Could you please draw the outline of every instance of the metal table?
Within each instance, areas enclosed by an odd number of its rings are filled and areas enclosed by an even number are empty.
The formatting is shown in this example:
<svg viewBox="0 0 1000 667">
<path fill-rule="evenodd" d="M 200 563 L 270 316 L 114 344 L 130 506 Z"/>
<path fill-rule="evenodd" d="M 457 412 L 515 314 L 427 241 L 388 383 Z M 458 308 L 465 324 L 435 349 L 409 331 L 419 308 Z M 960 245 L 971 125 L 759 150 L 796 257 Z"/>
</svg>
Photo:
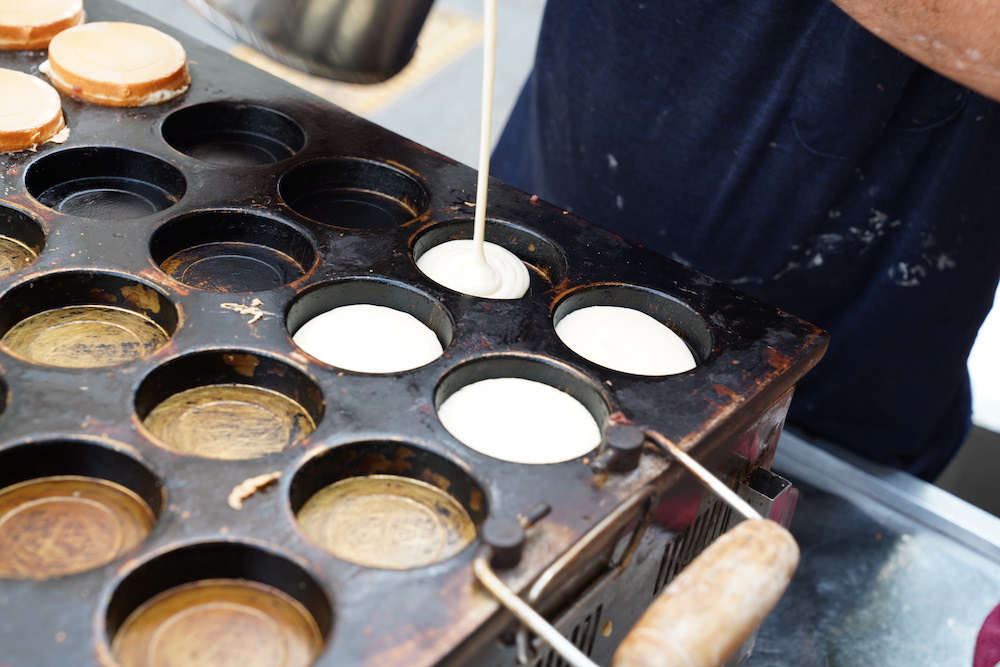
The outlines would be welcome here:
<svg viewBox="0 0 1000 667">
<path fill-rule="evenodd" d="M 836 665 L 841 666 L 971 666 L 976 637 L 985 617 L 1000 600 L 1000 519 L 908 474 L 837 456 L 786 432 L 777 451 L 774 469 L 801 490 L 792 530 L 802 549 L 802 561 L 786 596 L 761 628 L 748 667 Z"/>
</svg>

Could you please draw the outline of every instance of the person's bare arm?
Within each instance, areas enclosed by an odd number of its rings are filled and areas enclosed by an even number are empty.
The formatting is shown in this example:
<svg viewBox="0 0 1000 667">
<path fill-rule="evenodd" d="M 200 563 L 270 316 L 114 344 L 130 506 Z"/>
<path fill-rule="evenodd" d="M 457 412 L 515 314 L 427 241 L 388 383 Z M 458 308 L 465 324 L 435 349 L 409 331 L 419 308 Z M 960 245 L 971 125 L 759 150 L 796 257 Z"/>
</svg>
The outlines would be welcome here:
<svg viewBox="0 0 1000 667">
<path fill-rule="evenodd" d="M 919 62 L 952 79 L 1000 102 L 1000 3 L 996 0 L 832 0 L 844 11 L 874 34 Z"/>
</svg>

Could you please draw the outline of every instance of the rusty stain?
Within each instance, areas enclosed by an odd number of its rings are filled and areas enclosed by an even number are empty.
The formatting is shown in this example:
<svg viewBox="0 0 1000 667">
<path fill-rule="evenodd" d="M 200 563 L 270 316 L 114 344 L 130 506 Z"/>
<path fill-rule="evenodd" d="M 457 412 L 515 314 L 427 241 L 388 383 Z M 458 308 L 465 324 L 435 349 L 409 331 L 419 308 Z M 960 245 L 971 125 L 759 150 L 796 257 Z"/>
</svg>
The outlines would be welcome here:
<svg viewBox="0 0 1000 667">
<path fill-rule="evenodd" d="M 767 362 L 772 368 L 779 369 L 788 367 L 791 364 L 792 358 L 788 355 L 777 350 L 772 347 L 767 347 L 765 351 Z"/>
<path fill-rule="evenodd" d="M 364 469 L 368 474 L 391 473 L 408 473 L 413 470 L 413 466 L 409 459 L 413 458 L 414 452 L 410 448 L 404 447 L 399 447 L 395 452 L 393 460 L 390 460 L 386 455 L 379 453 L 371 453 L 365 455 Z"/>
<path fill-rule="evenodd" d="M 485 500 L 481 491 L 477 489 L 473 489 L 469 498 L 469 508 L 476 513 L 480 513 L 484 511 L 485 507 Z"/>
<path fill-rule="evenodd" d="M 451 485 L 451 480 L 445 476 L 438 473 L 428 468 L 426 468 L 421 471 L 421 479 L 426 482 L 443 490 L 444 491 L 448 491 Z"/>
<path fill-rule="evenodd" d="M 146 268 L 139 271 L 139 275 L 152 280 L 157 280 L 161 278 L 163 273 Z M 193 291 L 189 286 L 177 280 L 177 284 L 173 286 L 178 293 L 184 296 L 192 295 Z"/>
<path fill-rule="evenodd" d="M 393 462 L 384 455 L 372 453 L 365 456 L 364 470 L 369 474 L 374 474 L 394 472 Z"/>
<path fill-rule="evenodd" d="M 144 310 L 155 313 L 159 313 L 161 309 L 161 301 L 158 293 L 152 289 L 141 285 L 123 286 L 121 292 L 123 298 L 128 302 Z"/>
<path fill-rule="evenodd" d="M 713 384 L 712 386 L 716 393 L 720 396 L 733 400 L 740 398 L 740 394 L 737 392 L 721 384 Z"/>
<path fill-rule="evenodd" d="M 280 470 L 249 478 L 234 487 L 227 498 L 228 505 L 235 510 L 241 510 L 243 506 L 243 502 L 251 496 L 257 493 L 265 490 L 274 485 L 281 476 Z"/>
<path fill-rule="evenodd" d="M 222 355 L 223 362 L 233 368 L 237 373 L 246 377 L 254 377 L 256 370 L 260 363 L 259 359 L 256 355 L 250 354 L 244 354 L 228 353 Z"/>
<path fill-rule="evenodd" d="M 632 420 L 620 411 L 616 411 L 608 415 L 607 422 L 613 425 L 631 425 L 633 424 Z"/>
<path fill-rule="evenodd" d="M 98 288 L 89 289 L 89 298 L 94 303 L 99 303 L 101 302 L 109 304 L 114 304 L 118 301 L 115 296 L 104 291 Z"/>
</svg>

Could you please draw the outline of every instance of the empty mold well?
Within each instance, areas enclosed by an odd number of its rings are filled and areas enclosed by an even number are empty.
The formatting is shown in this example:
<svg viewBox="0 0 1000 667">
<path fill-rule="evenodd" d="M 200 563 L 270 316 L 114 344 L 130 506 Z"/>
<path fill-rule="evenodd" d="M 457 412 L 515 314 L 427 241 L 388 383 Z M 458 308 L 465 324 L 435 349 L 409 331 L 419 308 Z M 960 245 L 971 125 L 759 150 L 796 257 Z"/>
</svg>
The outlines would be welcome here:
<svg viewBox="0 0 1000 667">
<path fill-rule="evenodd" d="M 0 276 L 22 269 L 33 263 L 42 249 L 45 241 L 45 236 L 39 224 L 24 212 L 8 206 L 0 205 Z"/>
<path fill-rule="evenodd" d="M 165 344 L 176 329 L 178 319 L 177 310 L 166 296 L 153 287 L 117 274 L 82 271 L 49 274 L 15 287 L 0 299 L 0 343 L 12 353 L 35 363 L 60 367 L 83 368 L 113 366 L 149 356 Z"/>
<path fill-rule="evenodd" d="M 176 204 L 186 191 L 186 181 L 180 170 L 161 158 L 138 151 L 114 147 L 82 147 L 62 150 L 48 154 L 30 165 L 24 178 L 28 192 L 43 205 L 63 213 L 85 218 L 113 221 L 131 220 L 160 212 Z"/>
<path fill-rule="evenodd" d="M 221 209 L 201 211 L 170 220 L 154 233 L 150 245 L 151 256 L 165 273 L 192 287 L 213 292 L 243 292 L 267 290 L 282 286 L 301 278 L 315 265 L 318 255 L 314 246 L 306 234 L 294 226 L 276 219 L 240 210 Z"/>
<path fill-rule="evenodd" d="M 304 146 L 305 138 L 302 128 L 293 120 L 281 112 L 257 104 L 232 102 L 210 102 L 184 108 L 172 113 L 164 120 L 161 130 L 164 140 L 178 151 L 200 160 L 215 164 L 246 167 L 272 164 L 293 156 Z"/>
<path fill-rule="evenodd" d="M 195 353 L 176 359 L 156 369 L 141 383 L 135 399 L 136 412 L 146 429 L 166 448 L 183 454 L 205 458 L 229 460 L 253 459 L 279 452 L 300 442 L 314 431 L 324 411 L 321 390 L 307 375 L 282 361 L 252 352 L 233 350 L 221 350 Z"/>
<path fill-rule="evenodd" d="M 158 556 L 138 566 L 121 580 L 107 601 L 105 616 L 106 647 L 122 667 L 208 664 L 226 667 L 245 667 L 249 665 L 280 665 L 284 667 L 306 667 L 312 664 L 325 645 L 333 624 L 333 606 L 321 586 L 304 568 L 280 553 L 255 545 L 210 542 L 183 546 Z"/>
<path fill-rule="evenodd" d="M 400 168 L 386 163 L 351 157 L 337 157 L 317 160 L 302 165 L 284 175 L 279 182 L 279 193 L 290 208 L 298 214 L 317 222 L 337 227 L 362 230 L 388 229 L 403 225 L 425 214 L 429 207 L 429 196 L 425 187 L 415 176 Z"/>
<path fill-rule="evenodd" d="M 0 452 L 0 578 L 23 579 L 46 579 L 70 575 L 100 567 L 135 549 L 150 533 L 164 504 L 164 494 L 158 477 L 132 456 L 104 445 L 84 441 L 60 440 L 17 445 Z"/>
<path fill-rule="evenodd" d="M 311 541 L 341 559 L 368 567 L 386 569 L 408 569 L 421 567 L 448 560 L 475 540 L 478 526 L 486 516 L 486 503 L 482 489 L 460 466 L 439 455 L 420 447 L 397 441 L 370 441 L 338 446 L 308 460 L 294 476 L 290 489 L 290 503 L 302 530 Z"/>
</svg>

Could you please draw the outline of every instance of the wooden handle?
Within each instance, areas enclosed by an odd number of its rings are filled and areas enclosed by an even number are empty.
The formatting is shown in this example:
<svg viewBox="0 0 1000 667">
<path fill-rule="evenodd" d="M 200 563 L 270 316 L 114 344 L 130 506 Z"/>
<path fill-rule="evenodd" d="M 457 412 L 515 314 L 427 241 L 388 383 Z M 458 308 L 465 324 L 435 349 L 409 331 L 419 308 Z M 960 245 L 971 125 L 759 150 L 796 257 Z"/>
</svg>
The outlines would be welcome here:
<svg viewBox="0 0 1000 667">
<path fill-rule="evenodd" d="M 790 581 L 799 560 L 799 549 L 792 535 L 778 523 L 765 519 L 744 521 L 723 534 L 687 566 L 654 601 L 629 632 L 617 650 L 612 663 L 613 667 L 717 667 L 727 660 L 759 626 L 777 603 Z"/>
</svg>

